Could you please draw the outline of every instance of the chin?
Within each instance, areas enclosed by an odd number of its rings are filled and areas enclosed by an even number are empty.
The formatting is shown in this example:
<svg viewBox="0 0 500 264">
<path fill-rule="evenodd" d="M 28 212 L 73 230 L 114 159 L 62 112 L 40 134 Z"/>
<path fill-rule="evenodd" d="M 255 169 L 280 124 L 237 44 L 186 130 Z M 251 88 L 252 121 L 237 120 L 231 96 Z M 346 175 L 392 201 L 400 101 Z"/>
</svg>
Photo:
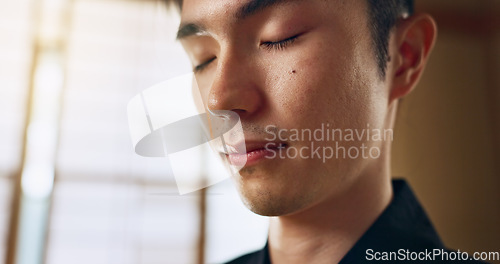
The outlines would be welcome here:
<svg viewBox="0 0 500 264">
<path fill-rule="evenodd" d="M 239 189 L 240 197 L 247 208 L 251 211 L 259 215 L 272 217 L 273 216 L 283 216 L 292 214 L 301 210 L 311 203 L 312 197 L 309 195 L 298 195 L 297 192 L 291 194 L 288 192 L 283 193 L 278 191 L 278 188 L 274 189 L 262 187 L 263 188 L 246 189 L 243 187 Z"/>
<path fill-rule="evenodd" d="M 254 213 L 262 216 L 273 217 L 281 216 L 290 214 L 294 212 L 294 210 L 292 210 L 288 207 L 281 204 L 271 203 L 256 203 L 252 201 L 249 201 L 244 199 L 244 203 L 248 209 Z"/>
<path fill-rule="evenodd" d="M 318 192 L 323 183 L 316 178 L 305 179 L 308 174 L 301 172 L 301 168 L 295 162 L 291 163 L 290 162 L 272 162 L 264 164 L 260 166 L 252 166 L 241 169 L 238 176 L 234 177 L 240 197 L 247 208 L 257 214 L 264 216 L 281 216 L 293 214 L 304 209 L 314 203 L 317 198 Z"/>
</svg>

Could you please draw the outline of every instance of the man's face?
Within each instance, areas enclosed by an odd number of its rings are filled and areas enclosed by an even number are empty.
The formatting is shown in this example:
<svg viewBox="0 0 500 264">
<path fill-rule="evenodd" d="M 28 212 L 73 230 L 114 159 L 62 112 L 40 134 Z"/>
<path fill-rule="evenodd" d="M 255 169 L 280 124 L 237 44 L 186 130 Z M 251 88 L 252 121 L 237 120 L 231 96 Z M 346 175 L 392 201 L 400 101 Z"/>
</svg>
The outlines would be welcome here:
<svg viewBox="0 0 500 264">
<path fill-rule="evenodd" d="M 244 130 L 248 154 L 248 163 L 234 179 L 245 203 L 252 211 L 264 215 L 287 215 L 303 210 L 327 199 L 333 199 L 343 193 L 356 181 L 363 177 L 376 160 L 371 158 L 332 158 L 325 161 L 321 158 L 290 157 L 287 153 L 291 154 L 302 149 L 311 148 L 310 138 L 290 138 L 290 129 L 319 129 L 323 126 L 332 129 L 381 129 L 385 128 L 388 103 L 388 89 L 385 81 L 380 79 L 369 29 L 366 0 L 253 1 L 247 0 L 234 1 L 218 0 L 184 0 L 181 25 L 196 24 L 183 32 L 189 35 L 180 38 L 194 66 L 196 79 L 206 107 L 211 110 L 232 110 L 239 114 Z M 285 141 L 278 138 L 270 141 L 285 147 L 275 150 L 286 158 L 262 158 L 262 148 L 277 131 L 272 134 L 265 131 L 269 125 L 289 133 L 281 133 Z M 380 142 L 372 142 L 365 138 L 353 141 L 314 140 L 314 146 L 336 148 L 336 143 L 345 148 L 365 146 L 382 148 Z M 255 9 L 251 5 L 258 2 L 269 4 Z"/>
</svg>

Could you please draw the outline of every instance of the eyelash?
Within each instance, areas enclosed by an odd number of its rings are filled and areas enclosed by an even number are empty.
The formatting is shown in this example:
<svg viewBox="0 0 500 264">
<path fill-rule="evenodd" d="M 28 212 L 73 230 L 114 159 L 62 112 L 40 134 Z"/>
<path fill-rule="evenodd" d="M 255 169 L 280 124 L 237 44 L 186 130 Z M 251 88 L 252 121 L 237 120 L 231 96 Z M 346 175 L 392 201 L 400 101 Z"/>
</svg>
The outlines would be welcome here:
<svg viewBox="0 0 500 264">
<path fill-rule="evenodd" d="M 284 49 L 295 42 L 295 41 L 299 36 L 300 35 L 296 35 L 289 38 L 279 41 L 273 42 L 267 41 L 269 42 L 263 42 L 261 45 L 265 48 L 269 50 L 282 50 Z M 216 57 L 214 57 L 199 65 L 195 66 L 194 70 L 192 70 L 196 73 L 200 72 L 207 67 L 210 63 L 216 59 Z"/>
<path fill-rule="evenodd" d="M 194 70 L 192 70 L 196 73 L 200 72 L 207 67 L 210 63 L 216 59 L 216 57 L 214 57 L 206 61 L 199 65 L 195 66 Z"/>
<path fill-rule="evenodd" d="M 291 37 L 280 41 L 274 42 L 263 42 L 261 45 L 265 48 L 269 50 L 275 49 L 276 50 L 282 50 L 284 49 L 293 43 L 299 36 L 300 35 L 296 35 Z"/>
</svg>

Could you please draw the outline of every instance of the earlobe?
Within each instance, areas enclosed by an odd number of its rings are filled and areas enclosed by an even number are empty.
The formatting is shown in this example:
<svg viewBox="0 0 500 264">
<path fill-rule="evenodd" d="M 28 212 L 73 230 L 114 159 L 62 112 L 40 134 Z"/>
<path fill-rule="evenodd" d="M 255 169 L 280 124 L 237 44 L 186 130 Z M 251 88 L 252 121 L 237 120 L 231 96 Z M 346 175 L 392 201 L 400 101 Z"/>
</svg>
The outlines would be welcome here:
<svg viewBox="0 0 500 264">
<path fill-rule="evenodd" d="M 437 33 L 436 25 L 432 17 L 426 14 L 417 14 L 400 22 L 397 27 L 394 37 L 393 54 L 394 59 L 392 78 L 392 85 L 390 93 L 389 104 L 396 100 L 405 96 L 413 90 L 417 83 L 425 67 L 429 55 L 434 45 Z"/>
</svg>

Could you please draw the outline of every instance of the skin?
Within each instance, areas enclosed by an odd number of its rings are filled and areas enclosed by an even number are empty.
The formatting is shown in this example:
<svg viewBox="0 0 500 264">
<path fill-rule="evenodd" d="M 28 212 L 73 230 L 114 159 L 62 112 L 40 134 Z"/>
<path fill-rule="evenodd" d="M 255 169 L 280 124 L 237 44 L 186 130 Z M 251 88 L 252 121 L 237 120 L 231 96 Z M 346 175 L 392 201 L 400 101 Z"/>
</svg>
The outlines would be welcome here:
<svg viewBox="0 0 500 264">
<path fill-rule="evenodd" d="M 263 141 L 270 135 L 264 131 L 266 126 L 273 125 L 281 129 L 316 129 L 328 123 L 331 128 L 350 129 L 363 129 L 368 125 L 373 129 L 388 129 L 393 127 L 398 100 L 414 88 L 423 70 L 436 35 L 435 23 L 428 15 L 418 14 L 402 21 L 391 35 L 389 49 L 391 57 L 385 79 L 380 78 L 368 26 L 367 3 L 362 0 L 345 1 L 333 0 L 290 1 L 266 8 L 241 20 L 235 19 L 235 15 L 243 4 L 249 1 L 199 0 L 184 0 L 181 25 L 194 22 L 206 29 L 200 34 L 183 38 L 181 42 L 195 66 L 205 63 L 203 69 L 195 74 L 205 107 L 211 110 L 232 110 L 239 114 L 247 141 Z M 358 146 L 377 147 L 382 151 L 378 159 L 331 159 L 324 163 L 319 159 L 267 159 L 242 169 L 234 179 L 244 202 L 248 208 L 258 214 L 272 216 L 269 234 L 270 255 L 273 263 L 332 263 L 340 260 L 389 204 L 392 196 L 390 180 L 390 141 L 363 141 L 341 142 L 344 147 Z M 295 40 L 279 48 L 269 48 L 265 43 L 285 40 L 298 35 Z M 286 146 L 299 149 L 310 146 L 310 141 L 286 141 Z M 335 141 L 315 142 L 318 146 L 334 146 Z"/>
</svg>

